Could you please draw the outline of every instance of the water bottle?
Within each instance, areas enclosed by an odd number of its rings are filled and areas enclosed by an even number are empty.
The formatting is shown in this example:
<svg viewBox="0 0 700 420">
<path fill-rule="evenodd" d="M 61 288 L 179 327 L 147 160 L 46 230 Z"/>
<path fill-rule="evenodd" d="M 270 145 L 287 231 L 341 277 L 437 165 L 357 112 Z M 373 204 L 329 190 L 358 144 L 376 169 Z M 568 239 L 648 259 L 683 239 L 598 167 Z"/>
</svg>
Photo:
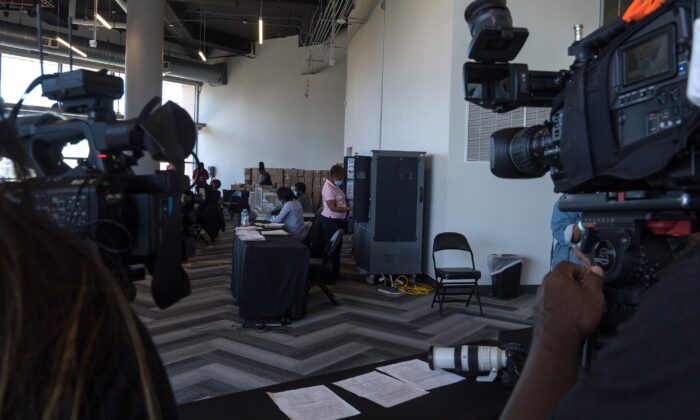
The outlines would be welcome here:
<svg viewBox="0 0 700 420">
<path fill-rule="evenodd" d="M 241 213 L 241 225 L 244 226 L 248 226 L 249 224 L 249 214 L 247 209 L 244 209 Z"/>
</svg>

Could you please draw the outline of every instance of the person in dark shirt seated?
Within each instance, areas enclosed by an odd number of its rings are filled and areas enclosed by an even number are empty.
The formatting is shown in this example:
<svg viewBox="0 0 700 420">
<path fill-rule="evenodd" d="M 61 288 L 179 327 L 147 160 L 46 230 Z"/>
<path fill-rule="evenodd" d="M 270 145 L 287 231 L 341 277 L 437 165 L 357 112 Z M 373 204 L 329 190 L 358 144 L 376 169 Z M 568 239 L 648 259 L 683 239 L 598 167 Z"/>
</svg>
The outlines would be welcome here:
<svg viewBox="0 0 700 420">
<path fill-rule="evenodd" d="M 132 310 L 117 279 L 102 265 L 96 251 L 87 241 L 73 236 L 58 228 L 44 216 L 33 209 L 6 199 L 0 182 L 0 419 L 7 419 L 163 420 L 178 418 L 174 397 L 158 354 L 144 326 Z M 20 177 L 28 173 L 21 167 L 22 159 L 9 128 L 0 128 L 0 157 L 7 157 L 17 165 Z"/>
<path fill-rule="evenodd" d="M 259 170 L 260 180 L 259 185 L 264 186 L 273 186 L 270 174 L 265 170 L 265 167 L 264 162 L 259 162 Z"/>
<path fill-rule="evenodd" d="M 278 199 L 283 205 L 281 209 L 277 215 L 271 217 L 269 221 L 276 223 L 283 223 L 285 227 L 293 237 L 301 241 L 305 240 L 309 232 L 308 228 L 304 222 L 303 211 L 301 205 L 298 201 L 294 200 L 294 196 L 290 188 L 282 187 L 277 192 Z"/>
<path fill-rule="evenodd" d="M 304 213 L 314 213 L 313 205 L 311 197 L 306 194 L 307 188 L 305 184 L 301 182 L 299 182 L 294 185 L 294 191 L 296 200 L 301 204 Z"/>
</svg>

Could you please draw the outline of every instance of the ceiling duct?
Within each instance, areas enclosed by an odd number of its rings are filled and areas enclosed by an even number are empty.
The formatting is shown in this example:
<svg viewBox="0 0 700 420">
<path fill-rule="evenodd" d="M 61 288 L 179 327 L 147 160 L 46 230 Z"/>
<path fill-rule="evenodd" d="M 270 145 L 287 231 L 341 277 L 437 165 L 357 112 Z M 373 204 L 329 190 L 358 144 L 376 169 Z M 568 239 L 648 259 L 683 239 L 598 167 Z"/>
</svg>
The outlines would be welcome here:
<svg viewBox="0 0 700 420">
<path fill-rule="evenodd" d="M 302 68 L 302 74 L 315 74 L 329 67 L 335 65 L 335 53 L 336 41 L 339 33 L 347 27 L 349 16 L 355 5 L 355 0 L 332 0 L 321 4 L 317 9 L 311 22 L 311 30 L 304 43 L 304 58 Z"/>
<path fill-rule="evenodd" d="M 209 65 L 190 61 L 175 57 L 165 56 L 164 60 L 167 64 L 170 76 L 191 81 L 220 85 L 226 83 L 226 64 Z M 125 50 L 124 46 L 106 43 L 100 43 L 99 48 L 89 48 L 89 40 L 81 37 L 73 37 L 73 45 L 88 52 L 88 58 L 81 58 L 80 63 L 103 65 L 113 68 L 123 69 L 125 60 Z M 0 26 L 0 50 L 12 54 L 18 50 L 35 51 L 37 47 L 36 42 L 36 32 L 34 28 L 3 22 Z M 48 57 L 54 56 L 66 59 L 69 55 L 67 49 L 45 49 L 44 53 Z"/>
</svg>

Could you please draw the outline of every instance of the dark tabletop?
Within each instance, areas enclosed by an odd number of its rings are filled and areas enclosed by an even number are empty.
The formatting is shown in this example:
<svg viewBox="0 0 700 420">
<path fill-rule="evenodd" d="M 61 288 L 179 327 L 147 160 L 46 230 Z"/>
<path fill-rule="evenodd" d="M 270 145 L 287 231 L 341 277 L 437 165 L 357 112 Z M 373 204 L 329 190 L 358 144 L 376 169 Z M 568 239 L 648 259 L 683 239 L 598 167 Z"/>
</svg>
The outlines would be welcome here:
<svg viewBox="0 0 700 420">
<path fill-rule="evenodd" d="M 475 383 L 476 374 L 463 374 L 467 379 L 457 383 L 429 391 L 429 394 L 390 408 L 385 408 L 371 401 L 351 393 L 331 383 L 370 372 L 378 367 L 416 358 L 425 360 L 425 353 L 347 370 L 258 389 L 186 404 L 179 407 L 180 420 L 219 419 L 287 419 L 266 392 L 280 392 L 324 384 L 361 413 L 353 419 L 448 419 L 495 419 L 499 416 L 511 392 L 499 383 Z"/>
</svg>

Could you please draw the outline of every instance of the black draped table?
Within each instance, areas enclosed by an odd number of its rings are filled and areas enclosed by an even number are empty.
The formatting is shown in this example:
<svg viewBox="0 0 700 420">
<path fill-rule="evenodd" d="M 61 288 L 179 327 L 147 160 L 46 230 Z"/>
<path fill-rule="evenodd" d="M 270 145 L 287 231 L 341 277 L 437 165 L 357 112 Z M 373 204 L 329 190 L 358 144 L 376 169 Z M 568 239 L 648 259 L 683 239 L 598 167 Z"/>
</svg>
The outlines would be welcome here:
<svg viewBox="0 0 700 420">
<path fill-rule="evenodd" d="M 308 286 L 308 267 L 310 255 L 309 249 L 299 241 L 290 237 L 267 236 L 265 242 L 244 242 L 234 234 L 233 259 L 231 286 L 233 297 L 239 308 L 239 315 L 246 320 L 259 320 L 288 318 L 294 320 L 304 316 Z"/>
</svg>

